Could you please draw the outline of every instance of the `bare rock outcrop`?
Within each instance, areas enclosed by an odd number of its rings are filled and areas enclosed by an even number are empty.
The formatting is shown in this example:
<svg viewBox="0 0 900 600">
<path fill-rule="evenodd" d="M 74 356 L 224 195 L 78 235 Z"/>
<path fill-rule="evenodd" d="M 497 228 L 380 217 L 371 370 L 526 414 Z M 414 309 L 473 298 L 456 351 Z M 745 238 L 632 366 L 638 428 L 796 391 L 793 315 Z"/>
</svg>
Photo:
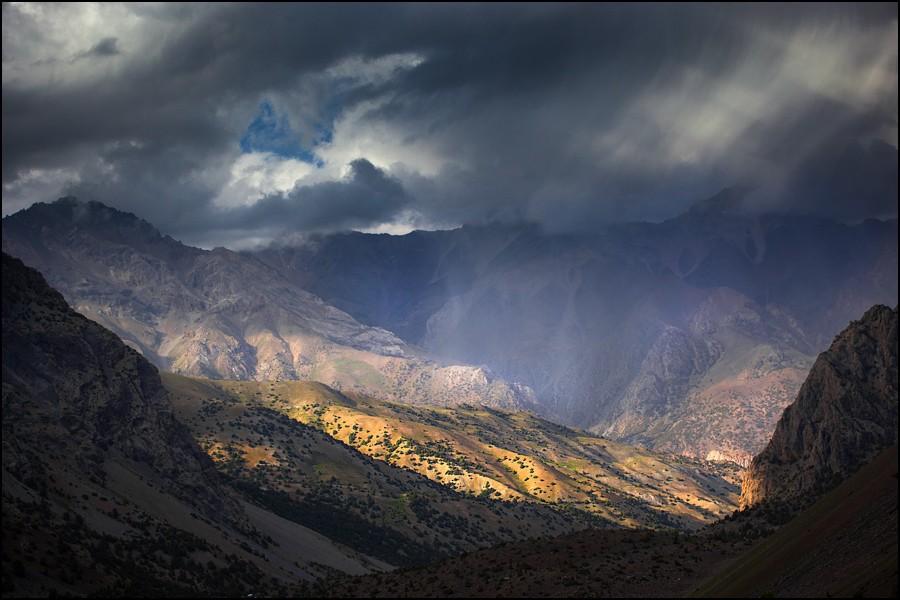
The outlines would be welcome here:
<svg viewBox="0 0 900 600">
<path fill-rule="evenodd" d="M 852 322 L 834 341 L 829 349 L 819 356 L 793 404 L 785 410 L 766 449 L 756 457 L 745 475 L 742 488 L 741 507 L 748 507 L 764 501 L 790 501 L 799 497 L 814 495 L 834 485 L 868 462 L 881 450 L 897 443 L 898 431 L 898 309 L 877 305 L 868 310 L 861 320 Z"/>
</svg>

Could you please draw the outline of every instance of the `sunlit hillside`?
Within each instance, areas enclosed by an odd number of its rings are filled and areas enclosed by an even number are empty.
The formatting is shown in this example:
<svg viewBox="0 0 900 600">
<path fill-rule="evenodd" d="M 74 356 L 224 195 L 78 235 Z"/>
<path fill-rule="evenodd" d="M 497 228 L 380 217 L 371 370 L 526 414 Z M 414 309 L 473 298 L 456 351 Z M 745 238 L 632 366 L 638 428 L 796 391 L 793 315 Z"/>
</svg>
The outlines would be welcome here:
<svg viewBox="0 0 900 600">
<path fill-rule="evenodd" d="M 277 469 L 285 462 L 284 449 L 267 431 L 249 435 L 231 430 L 248 411 L 270 410 L 320 430 L 371 457 L 416 472 L 448 488 L 484 498 L 541 504 L 595 515 L 618 525 L 692 528 L 724 516 L 736 509 L 738 468 L 734 465 L 711 463 L 655 453 L 554 424 L 524 412 L 510 413 L 483 407 L 432 408 L 408 406 L 342 394 L 322 384 L 307 382 L 210 381 L 165 375 L 166 385 L 184 400 L 175 402 L 186 412 L 182 416 L 212 458 L 220 464 L 239 459 L 247 469 Z M 318 463 L 303 468 L 325 470 L 333 467 Z M 346 473 L 334 473 L 340 480 Z"/>
</svg>

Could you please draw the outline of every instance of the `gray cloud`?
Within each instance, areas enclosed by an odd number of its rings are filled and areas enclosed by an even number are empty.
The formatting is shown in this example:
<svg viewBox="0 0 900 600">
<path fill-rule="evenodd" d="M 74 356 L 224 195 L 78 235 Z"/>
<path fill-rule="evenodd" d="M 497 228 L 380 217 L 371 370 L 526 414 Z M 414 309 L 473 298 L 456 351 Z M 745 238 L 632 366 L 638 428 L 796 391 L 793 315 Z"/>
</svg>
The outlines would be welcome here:
<svg viewBox="0 0 900 600">
<path fill-rule="evenodd" d="M 369 227 L 391 219 L 409 203 L 409 197 L 401 184 L 365 159 L 356 159 L 350 165 L 350 172 L 341 180 L 298 186 L 285 194 L 276 194 L 265 196 L 254 204 L 229 211 L 223 214 L 217 224 L 221 229 L 261 229 L 276 223 L 290 230 L 307 231 L 329 231 Z"/>
<path fill-rule="evenodd" d="M 849 220 L 897 214 L 897 5 L 632 6 L 624 5 L 224 5 L 102 6 L 108 27 L 64 43 L 66 28 L 79 18 L 52 6 L 28 11 L 4 3 L 3 214 L 44 198 L 52 188 L 137 212 L 170 233 L 209 244 L 280 235 L 283 231 L 369 228 L 400 221 L 424 227 L 490 220 L 536 221 L 553 230 L 589 229 L 612 221 L 665 218 L 730 184 L 751 182 L 758 191 L 750 200 L 757 209 L 808 213 Z M 271 100 L 305 142 L 327 130 L 332 139 L 315 150 L 326 162 L 322 170 L 287 162 L 246 173 L 235 166 L 241 159 L 238 141 L 264 98 Z M 89 46 L 91 55 L 116 55 L 120 39 L 129 50 L 113 61 L 81 61 L 67 73 L 51 62 Z"/>
<path fill-rule="evenodd" d="M 89 49 L 76 55 L 76 59 L 95 57 L 106 57 L 121 54 L 121 52 L 118 46 L 118 38 L 114 37 L 107 37 L 102 39 Z"/>
</svg>

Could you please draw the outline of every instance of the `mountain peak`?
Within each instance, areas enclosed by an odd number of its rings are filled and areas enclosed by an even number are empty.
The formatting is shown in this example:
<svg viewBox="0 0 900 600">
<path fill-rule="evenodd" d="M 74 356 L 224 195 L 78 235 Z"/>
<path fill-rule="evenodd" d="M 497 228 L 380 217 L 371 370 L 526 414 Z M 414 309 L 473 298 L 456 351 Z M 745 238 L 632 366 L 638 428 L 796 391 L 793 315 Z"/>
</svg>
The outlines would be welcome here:
<svg viewBox="0 0 900 600">
<path fill-rule="evenodd" d="M 55 201 L 49 203 L 50 205 L 67 206 L 73 206 L 83 204 L 85 203 L 77 199 L 77 197 L 69 195 L 71 196 L 67 196 L 61 197 Z M 44 203 L 36 203 L 39 204 L 46 204 Z"/>
<path fill-rule="evenodd" d="M 149 223 L 132 213 L 123 211 L 98 201 L 91 200 L 83 201 L 74 196 L 66 196 L 49 203 L 38 202 L 3 219 L 5 220 L 22 219 L 49 218 L 56 223 L 68 221 L 81 224 L 101 221 L 105 225 L 114 224 L 141 223 L 155 230 Z"/>
<path fill-rule="evenodd" d="M 68 232 L 74 230 L 89 231 L 92 235 L 105 240 L 132 244 L 137 241 L 148 243 L 154 243 L 171 238 L 164 236 L 150 223 L 130 212 L 126 212 L 97 201 L 83 201 L 73 196 L 66 196 L 49 203 L 38 202 L 3 219 L 4 234 L 10 228 L 30 232 L 35 235 L 39 232 Z"/>
</svg>

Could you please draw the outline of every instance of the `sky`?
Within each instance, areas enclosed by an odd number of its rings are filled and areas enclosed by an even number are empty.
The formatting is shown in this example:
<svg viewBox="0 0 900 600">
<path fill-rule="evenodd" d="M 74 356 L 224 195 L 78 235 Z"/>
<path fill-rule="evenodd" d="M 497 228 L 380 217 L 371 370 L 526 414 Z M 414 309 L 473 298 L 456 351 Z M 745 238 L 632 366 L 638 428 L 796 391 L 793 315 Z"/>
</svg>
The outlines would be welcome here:
<svg viewBox="0 0 900 600">
<path fill-rule="evenodd" d="M 536 223 L 551 232 L 591 232 L 616 222 L 667 219 L 730 185 L 750 186 L 747 211 L 808 214 L 850 222 L 897 216 L 897 4 L 366 4 L 62 4 L 9 2 L 2 5 L 3 215 L 69 194 L 136 213 L 172 236 L 195 245 L 243 248 L 299 234 L 348 230 L 394 233 L 491 222 Z"/>
</svg>

